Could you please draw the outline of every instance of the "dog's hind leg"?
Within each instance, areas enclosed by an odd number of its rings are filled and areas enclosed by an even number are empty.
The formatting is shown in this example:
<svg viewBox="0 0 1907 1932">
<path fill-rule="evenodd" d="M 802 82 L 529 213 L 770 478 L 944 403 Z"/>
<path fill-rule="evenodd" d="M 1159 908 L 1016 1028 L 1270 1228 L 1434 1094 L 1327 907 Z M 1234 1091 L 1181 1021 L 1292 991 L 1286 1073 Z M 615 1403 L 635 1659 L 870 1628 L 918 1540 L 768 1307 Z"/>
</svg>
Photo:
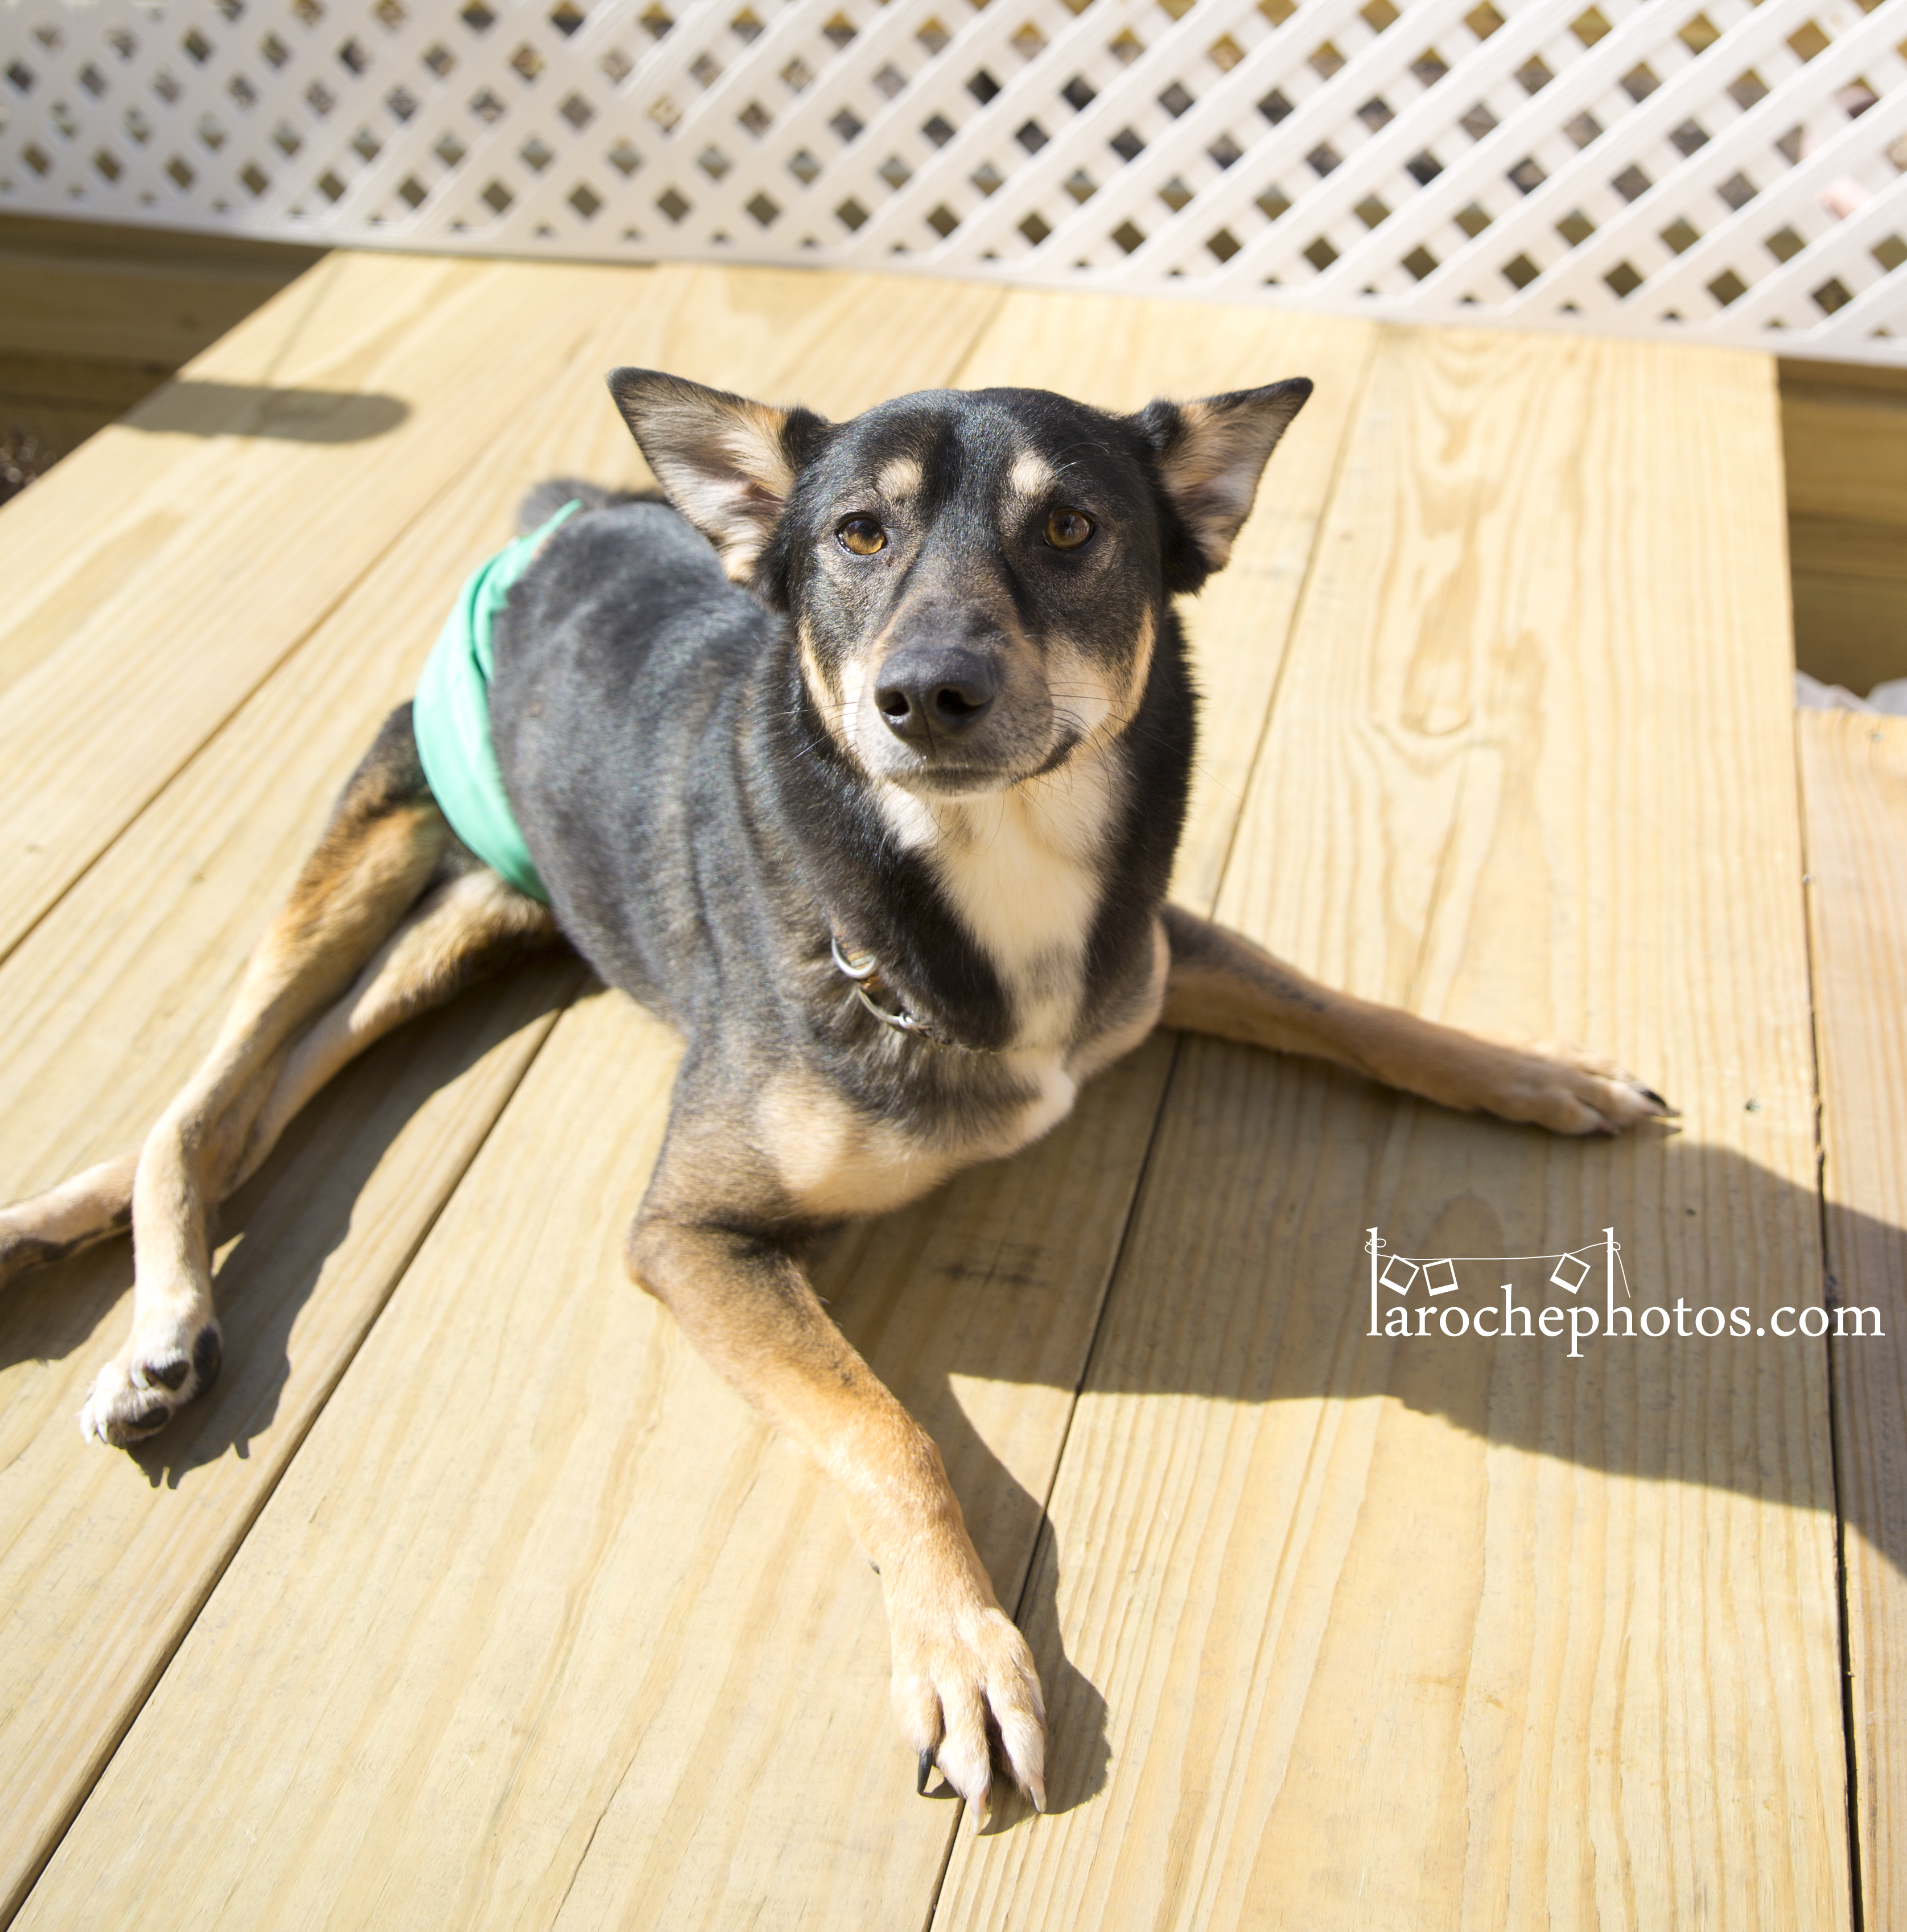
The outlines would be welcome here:
<svg viewBox="0 0 1907 1932">
<path fill-rule="evenodd" d="M 385 1034 L 529 948 L 553 940 L 556 930 L 547 908 L 517 892 L 493 872 L 476 865 L 431 887 L 359 974 L 357 982 L 290 1047 L 271 1057 L 273 1082 L 244 1132 L 241 1153 L 214 1192 L 219 1200 L 234 1192 L 262 1165 L 292 1118 L 340 1070 Z M 25 1269 L 64 1258 L 128 1230 L 140 1150 L 136 1149 L 85 1170 L 43 1194 L 0 1210 L 0 1286 Z"/>
<path fill-rule="evenodd" d="M 85 1435 L 121 1446 L 152 1433 L 216 1376 L 221 1349 L 210 1283 L 209 1210 L 261 1160 L 291 1114 L 346 1059 L 411 1012 L 455 989 L 472 963 L 487 961 L 500 922 L 516 938 L 547 935 L 547 914 L 475 866 L 451 836 L 423 779 L 406 706 L 394 715 L 341 797 L 325 833 L 249 962 L 232 1011 L 205 1062 L 145 1138 L 130 1185 L 136 1268 L 133 1333 L 125 1348 L 101 1370 L 80 1418 Z M 9 1212 L 15 1238 L 32 1240 L 64 1190 Z M 115 1208 L 109 1185 L 124 1175 L 124 1163 L 108 1163 L 89 1205 L 94 1215 Z"/>
<path fill-rule="evenodd" d="M 233 1192 L 263 1163 L 291 1120 L 344 1065 L 408 1018 L 449 999 L 459 988 L 525 950 L 553 940 L 556 932 L 547 908 L 517 892 L 488 868 L 473 867 L 433 885 L 361 970 L 354 984 L 292 1045 L 269 1058 L 270 1088 L 259 1101 L 260 1081 L 251 1083 L 203 1145 L 211 1157 L 202 1175 L 202 1206 L 208 1208 Z M 103 1372 L 81 1420 L 84 1433 L 111 1442 L 137 1439 L 160 1428 L 172 1412 L 208 1386 L 218 1365 L 217 1327 L 211 1314 L 208 1278 L 203 1306 L 194 1303 L 180 1319 L 172 1305 L 162 1306 L 156 1348 L 136 1293 L 134 1336 L 127 1350 Z M 166 1376 L 183 1358 L 184 1329 L 194 1336 L 190 1375 L 173 1388 Z M 139 1291 L 146 1281 L 142 1245 Z"/>
<path fill-rule="evenodd" d="M 136 1149 L 89 1168 L 38 1196 L 0 1210 L 0 1286 L 28 1268 L 64 1258 L 126 1231 L 130 1225 L 132 1189 L 139 1156 Z"/>
<path fill-rule="evenodd" d="M 1174 905 L 1161 915 L 1171 956 L 1160 1024 L 1336 1062 L 1387 1084 L 1460 1111 L 1481 1111 L 1570 1135 L 1619 1132 L 1644 1118 L 1671 1117 L 1673 1111 L 1663 1099 L 1615 1064 L 1558 1042 L 1521 1042 L 1475 1034 L 1330 989 L 1304 976 L 1245 938 Z"/>
<path fill-rule="evenodd" d="M 206 1059 L 146 1137 L 136 1165 L 131 1204 L 135 1237 L 136 1283 L 133 1333 L 125 1348 L 101 1370 L 80 1418 L 83 1433 L 120 1445 L 149 1434 L 213 1380 L 221 1353 L 210 1287 L 208 1215 L 235 1171 L 252 1120 L 273 1085 L 286 1048 L 324 1008 L 337 1000 L 424 889 L 443 856 L 450 834 L 424 782 L 406 712 L 394 715 L 345 790 L 289 898 L 254 950 L 229 1013 Z"/>
<path fill-rule="evenodd" d="M 346 1064 L 404 1021 L 451 999 L 458 991 L 528 950 L 553 942 L 557 933 L 548 908 L 517 891 L 493 870 L 474 863 L 433 886 L 366 966 L 343 998 L 328 1009 L 285 1055 L 268 1094 L 253 1118 L 226 1192 L 234 1191 L 261 1166 L 292 1118 Z"/>
<path fill-rule="evenodd" d="M 336 997 L 417 897 L 442 857 L 450 834 L 424 782 L 406 706 L 391 716 L 346 786 L 288 902 L 259 943 L 211 1053 L 140 1149 L 100 1163 L 47 1192 L 0 1210 L 0 1283 L 27 1268 L 67 1256 L 125 1228 L 131 1219 L 142 1168 L 146 1169 L 147 1224 L 139 1231 L 155 1263 L 168 1246 L 189 1256 L 193 1247 L 191 1202 L 221 1162 L 235 1120 L 241 1136 L 271 1086 L 283 1049 L 317 1011 Z M 170 1361 L 155 1362 L 165 1387 L 184 1385 Z M 178 1224 L 169 1243 L 159 1232 L 167 1219 Z"/>
</svg>

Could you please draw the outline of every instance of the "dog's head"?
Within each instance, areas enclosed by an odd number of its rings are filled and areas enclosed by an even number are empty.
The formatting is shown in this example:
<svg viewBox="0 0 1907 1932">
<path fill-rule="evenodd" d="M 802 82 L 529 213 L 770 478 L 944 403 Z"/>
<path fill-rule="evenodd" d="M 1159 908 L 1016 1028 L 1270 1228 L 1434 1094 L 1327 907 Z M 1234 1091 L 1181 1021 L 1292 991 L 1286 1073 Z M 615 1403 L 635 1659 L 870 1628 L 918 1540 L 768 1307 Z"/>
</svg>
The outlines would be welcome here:
<svg viewBox="0 0 1907 1932">
<path fill-rule="evenodd" d="M 807 689 L 833 736 L 865 772 L 923 797 L 950 798 L 1000 790 L 1063 764 L 1083 746 L 1117 736 L 1139 706 L 1169 596 L 1194 590 L 1227 561 L 1271 450 L 1311 391 L 1304 379 L 1120 416 L 1038 391 L 931 392 L 895 399 L 840 425 L 802 410 L 781 410 L 654 372 L 622 369 L 609 378 L 613 394 L 672 503 L 713 543 L 729 575 L 791 620 Z"/>
</svg>

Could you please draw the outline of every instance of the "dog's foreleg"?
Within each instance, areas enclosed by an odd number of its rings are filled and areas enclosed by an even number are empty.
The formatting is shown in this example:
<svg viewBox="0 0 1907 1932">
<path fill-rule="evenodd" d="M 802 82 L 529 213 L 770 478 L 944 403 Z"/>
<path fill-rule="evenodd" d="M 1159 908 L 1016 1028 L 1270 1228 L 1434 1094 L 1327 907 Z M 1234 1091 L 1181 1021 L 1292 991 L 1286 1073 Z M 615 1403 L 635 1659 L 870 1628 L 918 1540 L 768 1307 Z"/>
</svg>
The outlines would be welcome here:
<svg viewBox="0 0 1907 1932">
<path fill-rule="evenodd" d="M 844 1491 L 851 1526 L 880 1576 L 889 1623 L 895 1714 L 919 1762 L 921 1789 L 933 1763 L 968 1803 L 976 1831 L 986 1822 L 991 1781 L 988 1721 L 997 1729 L 1012 1775 L 1039 1808 L 1044 1808 L 1044 1708 L 1037 1675 L 1025 1640 L 1002 1610 L 970 1538 L 936 1446 L 833 1325 L 793 1252 L 778 1240 L 646 1208 L 631 1234 L 627 1258 L 633 1277 L 670 1307 L 697 1350 Z"/>
<path fill-rule="evenodd" d="M 1669 1104 L 1618 1066 L 1564 1043 L 1522 1043 L 1472 1034 L 1327 988 L 1285 964 L 1249 940 L 1174 905 L 1162 914 L 1171 958 L 1160 1024 L 1334 1062 L 1382 1083 L 1459 1111 L 1481 1111 L 1570 1135 L 1618 1132 L 1644 1118 L 1672 1115 Z"/>
</svg>

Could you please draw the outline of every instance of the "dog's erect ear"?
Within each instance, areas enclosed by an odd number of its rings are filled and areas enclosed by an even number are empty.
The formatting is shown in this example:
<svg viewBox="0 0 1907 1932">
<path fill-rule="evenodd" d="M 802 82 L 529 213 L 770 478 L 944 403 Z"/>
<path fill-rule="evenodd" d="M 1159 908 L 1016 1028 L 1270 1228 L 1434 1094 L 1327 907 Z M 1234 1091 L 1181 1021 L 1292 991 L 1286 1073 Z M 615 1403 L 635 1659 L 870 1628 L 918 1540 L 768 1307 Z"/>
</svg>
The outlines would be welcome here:
<svg viewBox="0 0 1907 1932">
<path fill-rule="evenodd" d="M 1189 535 L 1197 556 L 1179 560 L 1181 575 L 1193 580 L 1173 587 L 1196 588 L 1196 583 L 1227 563 L 1235 538 L 1252 507 L 1260 476 L 1275 446 L 1312 391 L 1309 379 L 1298 378 L 1254 389 L 1228 393 L 1182 404 L 1156 400 L 1135 418 L 1157 454 L 1161 482 Z"/>
<path fill-rule="evenodd" d="M 787 505 L 797 472 L 825 420 L 805 410 L 783 410 L 658 372 L 622 368 L 607 378 L 611 394 L 673 506 L 712 542 L 730 578 L 745 584 Z"/>
</svg>

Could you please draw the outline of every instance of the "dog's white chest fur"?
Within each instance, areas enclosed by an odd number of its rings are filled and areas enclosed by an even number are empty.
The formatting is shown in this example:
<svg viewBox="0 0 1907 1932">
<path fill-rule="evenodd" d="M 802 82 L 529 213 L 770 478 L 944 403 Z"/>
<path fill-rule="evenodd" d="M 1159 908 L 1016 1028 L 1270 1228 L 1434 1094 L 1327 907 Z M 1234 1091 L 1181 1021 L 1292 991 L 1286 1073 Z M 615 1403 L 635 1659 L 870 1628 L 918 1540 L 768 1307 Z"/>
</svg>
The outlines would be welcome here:
<svg viewBox="0 0 1907 1932">
<path fill-rule="evenodd" d="M 887 794 L 888 818 L 905 842 L 928 860 L 963 925 L 988 958 L 1010 1002 L 1015 1022 L 1011 1051 L 1037 1060 L 1051 1056 L 1057 1072 L 1077 1024 L 1084 986 L 1087 948 L 1105 887 L 1102 866 L 1107 828 L 1116 806 L 1117 777 L 1103 759 L 1075 760 L 1060 771 L 1000 792 L 949 801 L 925 802 L 894 789 Z"/>
</svg>

